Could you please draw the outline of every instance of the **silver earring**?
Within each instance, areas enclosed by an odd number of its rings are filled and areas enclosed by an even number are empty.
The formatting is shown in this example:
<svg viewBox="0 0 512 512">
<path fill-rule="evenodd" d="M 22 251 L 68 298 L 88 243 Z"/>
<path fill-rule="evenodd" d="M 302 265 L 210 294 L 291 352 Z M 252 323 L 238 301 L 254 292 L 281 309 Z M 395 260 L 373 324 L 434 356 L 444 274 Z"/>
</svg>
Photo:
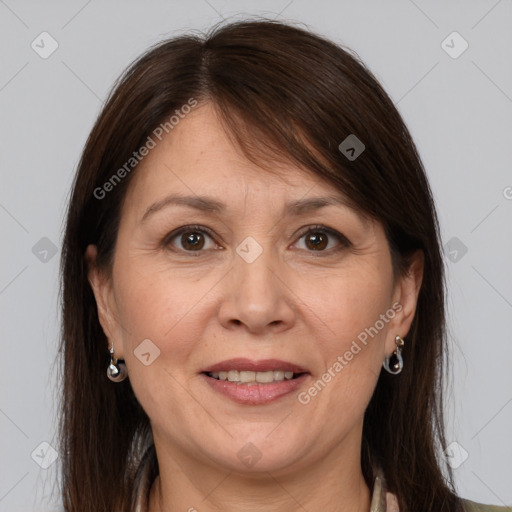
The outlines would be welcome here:
<svg viewBox="0 0 512 512">
<path fill-rule="evenodd" d="M 399 374 L 402 370 L 404 365 L 403 360 L 401 353 L 401 348 L 405 342 L 398 334 L 395 338 L 396 350 L 388 357 L 386 357 L 383 363 L 385 370 L 394 375 Z"/>
<path fill-rule="evenodd" d="M 109 365 L 107 369 L 107 377 L 112 381 L 117 383 L 123 381 L 127 376 L 127 372 L 125 363 L 115 358 L 114 353 L 114 349 L 113 344 L 110 350 L 110 361 Z"/>
</svg>

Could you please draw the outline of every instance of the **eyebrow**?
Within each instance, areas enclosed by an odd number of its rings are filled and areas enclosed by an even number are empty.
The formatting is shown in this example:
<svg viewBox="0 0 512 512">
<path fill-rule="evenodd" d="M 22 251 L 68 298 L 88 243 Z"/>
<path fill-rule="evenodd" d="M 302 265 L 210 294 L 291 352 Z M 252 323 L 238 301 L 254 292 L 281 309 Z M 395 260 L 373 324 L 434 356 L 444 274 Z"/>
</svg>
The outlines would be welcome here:
<svg viewBox="0 0 512 512">
<path fill-rule="evenodd" d="M 141 219 L 141 223 L 146 221 L 149 217 L 161 210 L 170 206 L 183 206 L 206 212 L 217 213 L 221 213 L 227 209 L 227 205 L 211 197 L 207 196 L 185 196 L 177 194 L 171 194 L 148 207 L 145 211 Z M 347 202 L 342 196 L 326 196 L 324 197 L 316 197 L 297 200 L 286 203 L 285 208 L 285 215 L 292 216 L 296 216 L 320 209 L 329 206 L 348 206 Z"/>
</svg>

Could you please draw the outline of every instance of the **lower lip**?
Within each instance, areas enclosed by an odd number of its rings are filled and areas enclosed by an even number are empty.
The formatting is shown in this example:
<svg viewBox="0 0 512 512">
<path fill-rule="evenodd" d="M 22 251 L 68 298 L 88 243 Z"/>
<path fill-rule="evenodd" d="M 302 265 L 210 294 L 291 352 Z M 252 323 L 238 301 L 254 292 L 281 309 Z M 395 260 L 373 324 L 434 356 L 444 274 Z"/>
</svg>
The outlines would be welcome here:
<svg viewBox="0 0 512 512">
<path fill-rule="evenodd" d="M 291 393 L 301 386 L 307 378 L 309 374 L 305 373 L 293 379 L 270 383 L 262 384 L 259 383 L 251 385 L 243 384 L 238 384 L 234 382 L 223 381 L 210 377 L 203 373 L 202 376 L 213 389 L 238 403 L 248 405 L 257 405 L 269 403 Z"/>
</svg>

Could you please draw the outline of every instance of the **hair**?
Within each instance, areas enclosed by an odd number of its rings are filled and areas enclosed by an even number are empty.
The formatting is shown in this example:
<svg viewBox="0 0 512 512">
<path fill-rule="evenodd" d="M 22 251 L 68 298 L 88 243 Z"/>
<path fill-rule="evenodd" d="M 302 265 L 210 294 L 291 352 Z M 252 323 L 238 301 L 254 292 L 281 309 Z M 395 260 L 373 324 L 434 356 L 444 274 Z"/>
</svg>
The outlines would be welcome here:
<svg viewBox="0 0 512 512">
<path fill-rule="evenodd" d="M 251 162 L 270 164 L 279 160 L 291 162 L 325 180 L 351 200 L 351 206 L 382 224 L 389 244 L 395 276 L 407 274 L 415 251 L 424 252 L 424 276 L 404 353 L 405 367 L 398 377 L 382 371 L 365 413 L 362 437 L 361 466 L 365 480 L 372 491 L 376 466 L 383 468 L 388 490 L 397 495 L 401 512 L 458 512 L 462 503 L 454 491 L 453 474 L 438 451 L 446 448 L 443 414 L 443 380 L 447 357 L 445 317 L 445 282 L 438 221 L 431 192 L 419 154 L 405 124 L 389 96 L 355 53 L 306 29 L 285 23 L 262 19 L 234 22 L 214 27 L 206 34 L 187 33 L 158 43 L 136 60 L 116 82 L 87 140 L 76 173 L 68 207 L 61 262 L 62 336 L 62 391 L 60 418 L 63 504 L 67 512 L 128 510 L 136 471 L 144 450 L 153 443 L 148 417 L 134 395 L 129 379 L 115 385 L 107 379 L 108 341 L 100 325 L 94 296 L 88 280 L 85 250 L 89 244 L 97 245 L 97 266 L 108 273 L 111 269 L 123 201 L 137 165 L 109 188 L 108 198 L 101 199 L 98 192 L 151 137 L 155 129 L 192 99 L 213 104 L 230 138 Z M 350 161 L 338 146 L 352 133 L 366 146 L 361 156 Z"/>
</svg>

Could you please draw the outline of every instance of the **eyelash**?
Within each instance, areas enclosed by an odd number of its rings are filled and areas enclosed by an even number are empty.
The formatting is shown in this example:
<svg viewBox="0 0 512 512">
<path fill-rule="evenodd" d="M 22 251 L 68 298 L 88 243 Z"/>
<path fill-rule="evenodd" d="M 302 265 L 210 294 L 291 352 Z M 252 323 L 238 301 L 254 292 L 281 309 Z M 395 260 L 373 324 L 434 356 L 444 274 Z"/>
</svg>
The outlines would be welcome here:
<svg viewBox="0 0 512 512">
<path fill-rule="evenodd" d="M 323 233 L 335 238 L 339 243 L 338 247 L 325 250 L 316 251 L 312 250 L 307 250 L 317 256 L 327 256 L 352 246 L 351 242 L 343 235 L 335 230 L 322 225 L 315 225 L 310 227 L 299 235 L 298 240 L 311 233 Z M 214 235 L 210 229 L 200 225 L 188 225 L 177 229 L 169 234 L 163 239 L 162 244 L 165 248 L 172 247 L 170 250 L 174 252 L 180 252 L 192 255 L 196 257 L 200 255 L 204 250 L 191 251 L 183 249 L 174 249 L 171 244 L 172 240 L 187 232 L 199 232 L 207 235 L 214 241 Z"/>
</svg>

